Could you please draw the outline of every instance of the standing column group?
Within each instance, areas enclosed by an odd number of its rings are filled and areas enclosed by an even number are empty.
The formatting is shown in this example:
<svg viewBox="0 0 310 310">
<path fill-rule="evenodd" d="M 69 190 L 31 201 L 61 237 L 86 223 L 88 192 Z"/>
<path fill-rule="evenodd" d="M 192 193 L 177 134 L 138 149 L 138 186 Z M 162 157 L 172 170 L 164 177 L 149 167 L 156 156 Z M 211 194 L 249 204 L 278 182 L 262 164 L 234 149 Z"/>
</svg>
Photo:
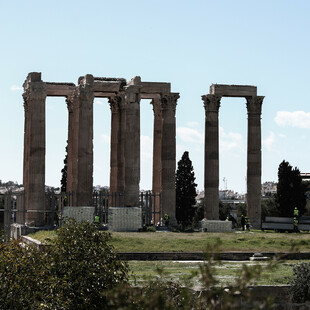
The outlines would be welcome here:
<svg viewBox="0 0 310 310">
<path fill-rule="evenodd" d="M 170 83 L 163 83 L 141 82 L 141 77 L 135 77 L 126 85 L 122 79 L 115 79 L 95 78 L 89 74 L 79 78 L 77 87 L 72 83 L 44 83 L 41 79 L 41 73 L 30 73 L 24 84 L 25 129 L 24 138 L 24 171 L 23 180 L 26 198 L 26 209 L 36 211 L 27 213 L 26 223 L 36 226 L 44 226 L 45 198 L 45 104 L 46 96 L 62 96 L 66 97 L 68 112 L 67 180 L 67 191 L 72 193 L 71 206 L 92 206 L 93 176 L 93 103 L 96 93 L 100 97 L 108 98 L 111 109 L 111 140 L 110 193 L 123 193 L 123 200 L 115 202 L 119 205 L 135 207 L 139 205 L 140 159 L 140 100 L 143 93 L 144 98 L 153 99 L 154 113 L 154 147 L 153 170 L 153 193 L 162 193 L 162 202 L 164 213 L 168 214 L 172 225 L 176 224 L 175 215 L 176 124 L 175 119 L 176 104 L 179 94 L 170 92 Z"/>
<path fill-rule="evenodd" d="M 202 96 L 205 112 L 205 187 L 204 216 L 209 220 L 219 220 L 219 132 L 218 115 L 220 104 L 221 96 L 212 94 Z M 260 228 L 261 224 L 261 135 L 261 109 L 264 96 L 246 96 L 248 117 L 248 130 L 247 169 L 247 207 L 249 220 L 253 228 Z M 224 96 L 229 96 L 226 92 Z"/>
</svg>

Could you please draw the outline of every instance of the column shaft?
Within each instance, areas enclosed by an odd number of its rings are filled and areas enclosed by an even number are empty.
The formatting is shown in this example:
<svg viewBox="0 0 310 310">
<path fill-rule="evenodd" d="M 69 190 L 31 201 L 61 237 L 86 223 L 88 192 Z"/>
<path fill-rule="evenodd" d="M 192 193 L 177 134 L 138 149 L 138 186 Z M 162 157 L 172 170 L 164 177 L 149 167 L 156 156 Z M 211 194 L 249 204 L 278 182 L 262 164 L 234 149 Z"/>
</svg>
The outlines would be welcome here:
<svg viewBox="0 0 310 310">
<path fill-rule="evenodd" d="M 92 206 L 93 174 L 93 101 L 94 97 L 93 90 L 93 75 L 86 75 L 82 80 L 81 78 L 78 88 L 78 92 L 76 109 L 74 113 L 74 124 L 76 136 L 77 141 L 74 141 L 73 146 L 73 153 L 77 154 L 77 159 L 73 158 L 73 171 L 72 175 L 73 181 L 73 189 L 75 196 L 74 206 Z"/>
<path fill-rule="evenodd" d="M 153 223 L 156 224 L 161 220 L 162 214 L 160 214 L 160 199 L 159 195 L 161 191 L 162 187 L 162 167 L 161 160 L 162 140 L 162 136 L 163 122 L 162 115 L 161 102 L 159 98 L 157 98 L 152 100 L 151 104 L 153 105 L 154 117 L 153 141 L 153 160 L 152 183 L 152 192 L 154 195 L 152 202 L 153 207 L 156 213 L 155 217 L 153 219 Z"/>
<path fill-rule="evenodd" d="M 125 94 L 121 95 L 120 107 L 119 114 L 120 112 L 119 121 L 120 119 L 119 129 L 120 127 L 118 143 L 119 141 L 117 158 L 118 162 L 118 185 L 117 189 L 118 193 L 124 194 L 125 188 L 125 152 L 126 130 L 126 109 L 125 98 Z M 124 205 L 124 201 L 122 201 L 123 206 Z"/>
<path fill-rule="evenodd" d="M 248 120 L 248 139 L 247 162 L 247 202 L 248 216 L 250 220 L 251 225 L 255 228 L 261 228 L 261 108 L 264 96 L 256 96 L 254 97 L 246 97 L 247 102 Z"/>
<path fill-rule="evenodd" d="M 76 133 L 75 129 L 76 129 L 74 121 L 76 116 L 76 107 L 75 109 L 76 104 L 74 104 L 74 100 L 76 100 L 76 95 L 74 92 L 74 94 L 66 99 L 68 111 L 68 131 L 67 154 L 67 181 L 66 188 L 67 192 L 68 192 L 72 193 L 73 191 L 74 185 L 73 187 L 74 178 L 76 177 L 73 173 L 74 162 L 76 162 L 77 161 L 76 156 L 76 148 L 74 148 L 74 141 L 77 133 Z M 74 200 L 70 199 L 70 206 L 74 205 Z"/>
<path fill-rule="evenodd" d="M 172 93 L 168 95 L 163 95 L 161 99 L 162 117 L 162 131 L 161 154 L 161 161 L 162 171 L 161 175 L 162 189 L 162 201 L 163 213 L 168 213 L 170 220 L 170 225 L 174 226 L 177 224 L 176 217 L 176 201 L 175 180 L 176 158 L 176 124 L 175 113 L 177 101 L 179 97 L 179 93 Z"/>
<path fill-rule="evenodd" d="M 26 223 L 27 225 L 39 227 L 44 225 L 45 191 L 45 101 L 46 97 L 45 84 L 42 82 L 40 73 L 30 73 L 27 78 L 24 84 L 24 88 L 25 118 L 24 153 L 24 176 L 25 198 L 26 210 L 34 210 L 34 212 L 30 212 L 26 214 Z"/>
<path fill-rule="evenodd" d="M 205 114 L 205 185 L 204 192 L 205 190 L 204 205 L 204 216 L 209 220 L 219 220 L 219 136 L 218 113 L 220 105 L 220 101 L 221 97 L 219 96 L 208 94 L 210 95 L 202 96 L 204 102 Z"/>
<path fill-rule="evenodd" d="M 139 205 L 139 194 L 140 172 L 140 96 L 139 91 L 140 87 L 135 85 L 131 85 L 126 87 L 126 128 L 125 133 L 126 135 L 124 148 L 125 162 L 124 173 L 125 171 L 124 205 L 127 206 L 134 207 Z"/>
<path fill-rule="evenodd" d="M 120 143 L 119 139 L 120 137 L 120 112 L 118 99 L 117 95 L 109 98 L 109 100 L 111 111 L 111 135 L 110 158 L 110 193 L 118 193 L 118 155 Z"/>
</svg>

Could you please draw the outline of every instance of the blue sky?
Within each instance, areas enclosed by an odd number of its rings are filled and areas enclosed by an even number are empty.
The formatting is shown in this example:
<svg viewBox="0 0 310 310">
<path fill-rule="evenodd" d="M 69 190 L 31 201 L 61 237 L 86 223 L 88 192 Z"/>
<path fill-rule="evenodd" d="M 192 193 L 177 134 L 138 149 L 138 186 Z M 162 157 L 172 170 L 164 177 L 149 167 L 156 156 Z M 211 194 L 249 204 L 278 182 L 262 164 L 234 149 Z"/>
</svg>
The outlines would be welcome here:
<svg viewBox="0 0 310 310">
<path fill-rule="evenodd" d="M 21 88 L 28 72 L 42 72 L 42 80 L 52 82 L 77 82 L 79 76 L 89 73 L 98 76 L 131 78 L 138 75 L 145 81 L 171 82 L 172 91 L 181 93 L 177 108 L 177 162 L 186 149 L 192 159 L 199 189 L 203 190 L 204 152 L 204 110 L 201 95 L 208 94 L 211 83 L 257 85 L 259 95 L 265 96 L 262 115 L 263 165 L 262 181 L 276 181 L 278 164 L 284 159 L 304 172 L 310 172 L 309 162 L 310 98 L 308 94 L 310 87 L 310 2 L 305 0 L 215 1 L 161 1 L 123 1 L 31 1 L 0 1 L 0 100 L 1 118 L 0 127 L 1 147 L 0 178 L 5 181 L 12 180 L 22 183 L 23 141 L 24 114 Z M 224 187 L 223 177 L 227 178 L 227 187 L 240 192 L 245 192 L 247 123 L 245 98 L 224 98 L 220 108 L 220 188 Z M 65 100 L 61 98 L 47 98 L 47 131 L 46 184 L 58 186 L 63 162 L 67 131 L 67 113 Z M 109 159 L 110 113 L 107 100 L 96 100 L 94 107 L 94 184 L 109 185 Z M 153 113 L 148 100 L 142 100 L 141 105 L 141 189 L 151 189 Z"/>
</svg>

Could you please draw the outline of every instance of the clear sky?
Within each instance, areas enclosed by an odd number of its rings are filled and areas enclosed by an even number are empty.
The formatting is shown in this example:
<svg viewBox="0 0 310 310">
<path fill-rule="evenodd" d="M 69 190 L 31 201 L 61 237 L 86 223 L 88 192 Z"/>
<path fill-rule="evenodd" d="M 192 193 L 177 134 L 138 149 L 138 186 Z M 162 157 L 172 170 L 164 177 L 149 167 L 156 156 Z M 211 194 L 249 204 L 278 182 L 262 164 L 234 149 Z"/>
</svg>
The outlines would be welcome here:
<svg viewBox="0 0 310 310">
<path fill-rule="evenodd" d="M 95 76 L 131 78 L 138 75 L 145 81 L 171 82 L 172 91 L 181 93 L 177 108 L 177 162 L 187 149 L 192 160 L 199 190 L 203 190 L 204 152 L 204 110 L 201 95 L 208 94 L 211 83 L 257 85 L 259 95 L 265 96 L 262 112 L 263 169 L 262 181 L 276 181 L 278 164 L 284 159 L 304 172 L 309 172 L 310 136 L 310 39 L 310 0 L 263 0 L 171 1 L 167 0 L 71 1 L 32 1 L 0 0 L 0 138 L 1 144 L 0 178 L 4 181 L 12 180 L 22 183 L 24 109 L 22 97 L 22 85 L 29 72 L 42 72 L 42 80 L 52 82 L 77 82 L 79 76 L 89 73 Z M 220 188 L 224 188 L 223 178 L 227 178 L 227 188 L 241 192 L 245 192 L 247 123 L 245 98 L 224 98 L 220 108 Z M 67 137 L 67 112 L 64 98 L 47 98 L 47 115 L 46 184 L 59 187 Z M 95 100 L 94 111 L 94 184 L 109 185 L 109 160 L 110 113 L 107 100 Z M 153 119 L 151 105 L 144 99 L 141 103 L 141 189 L 151 189 Z"/>
</svg>

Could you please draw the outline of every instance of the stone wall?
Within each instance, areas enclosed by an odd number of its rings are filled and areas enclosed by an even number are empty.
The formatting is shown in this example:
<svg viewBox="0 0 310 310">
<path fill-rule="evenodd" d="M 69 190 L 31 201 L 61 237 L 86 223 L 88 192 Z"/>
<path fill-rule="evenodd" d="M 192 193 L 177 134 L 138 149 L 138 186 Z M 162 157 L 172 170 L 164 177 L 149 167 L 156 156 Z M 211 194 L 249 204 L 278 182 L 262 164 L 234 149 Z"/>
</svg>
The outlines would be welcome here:
<svg viewBox="0 0 310 310">
<path fill-rule="evenodd" d="M 91 223 L 95 222 L 94 221 L 95 207 L 91 207 L 86 206 L 82 207 L 64 207 L 62 214 L 62 219 L 68 218 L 72 218 L 76 220 L 78 222 L 87 221 Z"/>
<path fill-rule="evenodd" d="M 203 219 L 201 222 L 201 227 L 202 231 L 207 232 L 231 232 L 232 230 L 232 222 L 230 221 L 225 221 L 209 220 Z"/>
<path fill-rule="evenodd" d="M 110 207 L 109 209 L 108 220 L 108 226 L 109 230 L 114 231 L 137 231 L 142 228 L 142 209 L 138 207 Z"/>
</svg>

